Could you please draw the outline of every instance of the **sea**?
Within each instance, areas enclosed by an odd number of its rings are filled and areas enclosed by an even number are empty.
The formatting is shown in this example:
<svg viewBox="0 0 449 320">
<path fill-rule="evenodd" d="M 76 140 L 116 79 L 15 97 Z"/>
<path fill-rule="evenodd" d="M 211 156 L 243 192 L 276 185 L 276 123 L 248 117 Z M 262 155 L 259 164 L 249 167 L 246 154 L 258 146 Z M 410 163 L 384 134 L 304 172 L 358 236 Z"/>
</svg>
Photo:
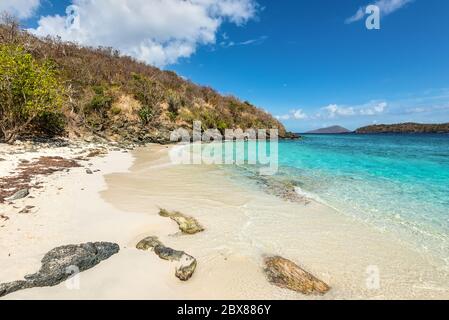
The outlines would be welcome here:
<svg viewBox="0 0 449 320">
<path fill-rule="evenodd" d="M 332 207 L 341 214 L 349 215 L 382 231 L 393 233 L 405 241 L 424 251 L 430 251 L 449 264 L 449 134 L 376 134 L 370 135 L 348 134 L 339 135 L 304 135 L 303 139 L 280 141 L 278 145 L 278 155 L 279 167 L 275 175 L 263 177 L 265 184 L 270 180 L 283 182 L 289 186 L 293 185 L 297 194 Z M 257 166 L 244 165 L 227 167 L 238 179 L 257 180 L 260 175 Z"/>
</svg>

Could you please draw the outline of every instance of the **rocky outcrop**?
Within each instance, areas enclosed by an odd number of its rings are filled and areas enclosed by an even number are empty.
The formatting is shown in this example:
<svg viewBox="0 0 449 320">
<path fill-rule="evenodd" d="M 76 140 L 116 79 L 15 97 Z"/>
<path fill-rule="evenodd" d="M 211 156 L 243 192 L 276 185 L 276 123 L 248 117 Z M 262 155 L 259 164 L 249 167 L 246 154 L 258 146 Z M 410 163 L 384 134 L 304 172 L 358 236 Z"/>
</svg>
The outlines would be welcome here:
<svg viewBox="0 0 449 320">
<path fill-rule="evenodd" d="M 136 246 L 137 249 L 146 251 L 149 250 L 153 250 L 160 258 L 164 260 L 177 262 L 177 265 L 175 269 L 175 276 L 181 280 L 186 281 L 190 279 L 193 275 L 197 266 L 197 262 L 195 258 L 187 254 L 183 251 L 174 250 L 174 249 L 164 246 L 162 242 L 159 241 L 157 237 L 152 236 L 146 238 L 139 242 Z"/>
<path fill-rule="evenodd" d="M 41 261 L 42 265 L 40 270 L 34 274 L 25 276 L 25 280 L 14 281 L 10 283 L 0 284 L 0 297 L 14 292 L 20 290 L 37 287 L 45 287 L 57 285 L 69 278 L 73 274 L 73 270 L 85 271 L 95 266 L 104 260 L 119 252 L 120 249 L 118 244 L 103 242 L 96 242 L 77 245 L 70 245 L 58 247 L 47 253 Z"/>
<path fill-rule="evenodd" d="M 247 177 L 255 181 L 263 190 L 269 194 L 276 196 L 290 202 L 293 202 L 302 204 L 307 205 L 311 203 L 311 199 L 297 192 L 297 187 L 299 187 L 299 182 L 292 180 L 287 176 L 283 175 L 275 176 L 262 176 L 253 172 L 245 172 Z"/>
<path fill-rule="evenodd" d="M 275 257 L 270 257 L 265 259 L 265 266 L 264 270 L 267 277 L 271 283 L 279 287 L 295 291 L 307 295 L 322 295 L 328 292 L 330 288 L 327 284 L 320 280 L 291 261 L 281 257 L 277 256 Z"/>
<path fill-rule="evenodd" d="M 184 215 L 182 213 L 178 212 L 170 212 L 164 209 L 161 209 L 159 213 L 161 217 L 167 217 L 171 219 L 177 223 L 179 227 L 179 228 L 183 233 L 192 235 L 200 232 L 204 231 L 204 229 L 195 218 Z"/>
</svg>

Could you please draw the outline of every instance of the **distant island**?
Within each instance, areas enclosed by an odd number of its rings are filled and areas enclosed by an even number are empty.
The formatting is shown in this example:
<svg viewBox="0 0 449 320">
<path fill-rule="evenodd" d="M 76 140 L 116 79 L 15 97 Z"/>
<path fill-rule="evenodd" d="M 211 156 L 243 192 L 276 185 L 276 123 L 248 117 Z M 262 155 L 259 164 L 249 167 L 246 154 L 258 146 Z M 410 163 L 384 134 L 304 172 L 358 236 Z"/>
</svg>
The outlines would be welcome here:
<svg viewBox="0 0 449 320">
<path fill-rule="evenodd" d="M 337 126 L 333 126 L 319 129 L 307 132 L 305 133 L 310 134 L 342 134 L 349 133 L 353 132 L 343 127 L 336 125 Z"/>
<path fill-rule="evenodd" d="M 360 128 L 356 130 L 356 133 L 361 134 L 384 133 L 449 133 L 449 123 L 439 124 L 430 124 L 408 123 L 404 123 L 400 124 L 395 124 L 387 125 L 383 124 L 377 125 L 373 125 Z"/>
</svg>

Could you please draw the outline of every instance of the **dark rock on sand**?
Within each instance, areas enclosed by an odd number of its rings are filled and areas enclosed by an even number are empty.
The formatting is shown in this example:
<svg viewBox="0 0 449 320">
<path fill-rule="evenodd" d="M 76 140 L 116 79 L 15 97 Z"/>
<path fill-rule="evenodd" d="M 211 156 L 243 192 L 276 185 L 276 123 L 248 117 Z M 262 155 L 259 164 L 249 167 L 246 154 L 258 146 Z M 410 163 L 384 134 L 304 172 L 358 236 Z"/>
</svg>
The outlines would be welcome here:
<svg viewBox="0 0 449 320">
<path fill-rule="evenodd" d="M 157 237 L 151 236 L 146 238 L 139 242 L 136 246 L 137 249 L 146 251 L 147 250 L 154 250 L 155 254 L 164 260 L 178 262 L 175 271 L 175 276 L 181 280 L 185 281 L 189 280 L 192 276 L 197 266 L 197 262 L 195 258 L 187 254 L 183 251 L 179 251 L 165 246 L 159 241 Z"/>
<path fill-rule="evenodd" d="M 91 169 L 86 169 L 86 173 L 90 175 L 94 174 L 93 173 Z"/>
<path fill-rule="evenodd" d="M 27 214 L 31 213 L 31 211 L 36 207 L 34 206 L 27 206 L 24 208 L 20 211 L 19 210 L 19 214 Z"/>
<path fill-rule="evenodd" d="M 25 276 L 25 280 L 16 281 L 4 284 L 0 284 L 0 297 L 7 295 L 16 291 L 29 288 L 54 286 L 59 284 L 69 278 L 72 274 L 74 267 L 78 268 L 80 272 L 87 270 L 95 266 L 104 260 L 119 252 L 120 248 L 117 244 L 105 242 L 96 242 L 77 245 L 69 245 L 56 248 L 47 253 L 41 261 L 42 265 L 40 270 L 34 274 Z"/>
<path fill-rule="evenodd" d="M 175 250 L 171 248 L 163 246 L 164 245 L 159 245 L 155 247 L 154 246 L 154 251 L 161 259 L 169 261 L 179 261 L 181 258 L 185 253 L 182 251 Z"/>
<path fill-rule="evenodd" d="M 322 295 L 328 292 L 330 288 L 328 285 L 303 269 L 291 261 L 281 257 L 278 256 L 274 257 L 265 258 L 265 272 L 269 281 L 273 284 L 279 287 L 295 291 L 307 295 L 311 295 L 315 294 Z"/>
<path fill-rule="evenodd" d="M 178 212 L 170 212 L 164 209 L 160 209 L 159 215 L 163 217 L 168 217 L 177 223 L 181 231 L 186 234 L 195 234 L 204 231 L 204 229 L 195 218 L 184 215 L 182 213 Z"/>
<path fill-rule="evenodd" d="M 5 200 L 12 201 L 13 201 L 21 199 L 27 197 L 29 194 L 29 190 L 28 189 L 24 189 L 17 191 L 15 194 Z"/>
</svg>

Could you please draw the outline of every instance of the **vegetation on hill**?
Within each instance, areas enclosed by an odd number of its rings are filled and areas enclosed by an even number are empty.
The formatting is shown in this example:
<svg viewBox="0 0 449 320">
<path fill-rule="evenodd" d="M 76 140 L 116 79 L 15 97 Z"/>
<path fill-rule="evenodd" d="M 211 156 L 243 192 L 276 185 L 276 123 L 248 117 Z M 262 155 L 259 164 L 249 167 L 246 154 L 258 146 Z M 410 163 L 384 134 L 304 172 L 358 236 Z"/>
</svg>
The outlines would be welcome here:
<svg viewBox="0 0 449 320">
<path fill-rule="evenodd" d="M 430 124 L 408 123 L 398 124 L 386 125 L 382 124 L 363 127 L 356 130 L 356 133 L 362 134 L 377 133 L 449 133 L 449 123 L 441 124 Z"/>
<path fill-rule="evenodd" d="M 5 141 L 9 143 L 14 141 L 30 124 L 41 124 L 41 128 L 59 127 L 62 123 L 57 116 L 61 110 L 63 98 L 63 89 L 57 80 L 53 66 L 48 61 L 38 64 L 32 56 L 24 51 L 23 47 L 12 45 L 0 45 L 0 129 Z"/>
<path fill-rule="evenodd" d="M 203 129 L 215 128 L 223 132 L 225 129 L 278 128 L 280 137 L 290 137 L 281 123 L 269 114 L 247 102 L 243 102 L 233 96 L 223 96 L 210 88 L 197 85 L 180 77 L 173 72 L 161 70 L 137 61 L 131 57 L 123 56 L 114 49 L 101 47 L 97 48 L 83 47 L 77 44 L 64 42 L 57 38 L 38 38 L 20 29 L 14 19 L 4 16 L 0 25 L 0 49 L 1 54 L 0 67 L 2 71 L 0 95 L 2 125 L 6 121 L 5 130 L 1 130 L 0 139 L 13 141 L 17 135 L 26 133 L 61 134 L 78 137 L 89 135 L 97 135 L 113 140 L 123 140 L 137 142 L 168 142 L 170 130 L 181 127 L 191 129 L 194 120 L 202 121 Z M 22 87 L 21 83 L 26 82 L 30 87 Z M 18 66 L 23 60 L 25 64 L 24 68 Z M 7 70 L 9 75 L 3 75 L 3 70 Z M 17 67 L 11 67 L 11 60 Z M 23 98 L 18 97 L 25 91 Z M 14 134 L 9 138 L 12 130 Z"/>
</svg>

